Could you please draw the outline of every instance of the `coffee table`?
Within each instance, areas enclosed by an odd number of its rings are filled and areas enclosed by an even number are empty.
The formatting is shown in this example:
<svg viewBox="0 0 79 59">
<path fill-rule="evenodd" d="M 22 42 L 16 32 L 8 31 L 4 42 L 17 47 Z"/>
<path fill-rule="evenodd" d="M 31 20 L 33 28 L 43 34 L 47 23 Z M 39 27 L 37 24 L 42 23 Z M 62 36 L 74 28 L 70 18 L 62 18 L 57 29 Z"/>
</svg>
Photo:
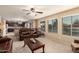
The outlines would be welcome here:
<svg viewBox="0 0 79 59">
<path fill-rule="evenodd" d="M 23 41 L 27 41 L 23 44 L 27 44 L 30 49 L 31 49 L 31 50 L 33 54 L 35 50 L 42 48 L 44 54 L 45 50 L 44 52 L 45 45 L 46 44 L 44 44 L 38 40 L 37 39 L 33 39 L 37 42 L 33 43 L 30 39 L 27 39 Z M 25 46 L 26 45 L 24 45 L 24 46 Z"/>
</svg>

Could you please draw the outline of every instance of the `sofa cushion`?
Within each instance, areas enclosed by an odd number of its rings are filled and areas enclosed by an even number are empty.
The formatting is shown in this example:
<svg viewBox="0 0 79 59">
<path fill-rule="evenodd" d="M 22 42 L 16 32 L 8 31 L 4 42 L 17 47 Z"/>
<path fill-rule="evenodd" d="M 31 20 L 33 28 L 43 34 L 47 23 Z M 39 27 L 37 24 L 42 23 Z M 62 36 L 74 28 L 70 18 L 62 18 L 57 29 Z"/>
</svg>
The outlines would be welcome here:
<svg viewBox="0 0 79 59">
<path fill-rule="evenodd" d="M 7 37 L 4 37 L 0 39 L 0 51 L 1 49 L 0 53 L 1 51 L 4 52 L 12 52 L 12 40 L 11 39 Z"/>
<path fill-rule="evenodd" d="M 31 33 L 28 32 L 22 32 L 22 35 L 27 35 Z"/>
<path fill-rule="evenodd" d="M 3 42 L 11 40 L 10 38 L 4 37 L 0 39 L 0 43 Z"/>
</svg>

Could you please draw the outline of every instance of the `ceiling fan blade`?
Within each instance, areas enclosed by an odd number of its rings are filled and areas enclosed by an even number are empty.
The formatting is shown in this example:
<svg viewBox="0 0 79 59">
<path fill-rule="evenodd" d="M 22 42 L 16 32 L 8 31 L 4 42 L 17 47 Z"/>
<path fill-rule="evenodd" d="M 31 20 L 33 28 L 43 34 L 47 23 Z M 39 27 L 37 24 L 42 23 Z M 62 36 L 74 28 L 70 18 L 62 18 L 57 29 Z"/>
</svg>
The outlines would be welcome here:
<svg viewBox="0 0 79 59">
<path fill-rule="evenodd" d="M 30 10 L 23 9 L 23 11 L 28 11 Z"/>
<path fill-rule="evenodd" d="M 37 14 L 34 15 L 37 16 Z"/>
<path fill-rule="evenodd" d="M 26 15 L 29 15 L 31 13 L 26 13 Z"/>
<path fill-rule="evenodd" d="M 42 14 L 43 12 L 36 11 L 36 13 L 38 13 Z"/>
</svg>

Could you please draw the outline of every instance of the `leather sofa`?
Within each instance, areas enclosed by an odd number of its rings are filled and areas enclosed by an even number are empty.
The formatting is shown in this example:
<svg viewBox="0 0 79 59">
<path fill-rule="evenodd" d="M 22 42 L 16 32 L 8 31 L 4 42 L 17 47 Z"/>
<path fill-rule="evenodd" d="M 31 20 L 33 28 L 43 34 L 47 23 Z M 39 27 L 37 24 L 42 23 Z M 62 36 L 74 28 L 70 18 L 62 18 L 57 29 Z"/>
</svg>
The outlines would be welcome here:
<svg viewBox="0 0 79 59">
<path fill-rule="evenodd" d="M 12 46 L 13 42 L 10 38 L 6 37 L 2 37 L 1 39 L 0 37 L 0 53 L 11 53 L 12 51 Z"/>
<path fill-rule="evenodd" d="M 19 37 L 20 41 L 25 39 L 23 38 L 37 38 L 41 36 L 45 36 L 45 34 L 37 29 L 38 28 L 21 28 L 19 31 Z"/>
</svg>

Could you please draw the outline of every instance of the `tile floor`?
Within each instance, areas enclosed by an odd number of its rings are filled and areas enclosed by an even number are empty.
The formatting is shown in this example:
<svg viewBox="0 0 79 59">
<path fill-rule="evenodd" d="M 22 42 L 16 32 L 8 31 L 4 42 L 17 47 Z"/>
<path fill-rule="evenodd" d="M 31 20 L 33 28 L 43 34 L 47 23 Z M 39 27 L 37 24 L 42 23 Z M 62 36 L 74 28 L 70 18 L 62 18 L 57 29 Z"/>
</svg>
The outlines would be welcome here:
<svg viewBox="0 0 79 59">
<path fill-rule="evenodd" d="M 39 40 L 43 43 L 45 44 L 45 53 L 72 53 L 71 47 L 63 44 L 61 43 L 56 42 L 50 39 L 44 38 L 36 38 Z M 24 48 L 22 47 L 24 43 L 23 41 L 19 41 L 18 38 L 19 37 L 16 37 L 13 33 L 9 33 L 11 34 L 6 35 L 13 39 L 13 53 L 31 53 L 31 52 L 28 46 L 26 45 Z M 42 51 L 41 49 L 39 50 L 35 51 L 38 53 Z"/>
<path fill-rule="evenodd" d="M 71 47 L 69 46 L 64 45 L 60 43 L 55 42 L 50 39 L 44 38 L 38 38 L 38 40 L 39 40 L 45 44 L 45 53 L 72 53 Z M 14 41 L 13 46 L 13 53 L 31 53 L 31 52 L 28 46 L 26 45 L 24 48 L 22 47 L 24 43 L 23 41 Z M 43 50 L 40 50 L 42 49 L 36 51 L 38 54 L 39 52 Z"/>
</svg>

